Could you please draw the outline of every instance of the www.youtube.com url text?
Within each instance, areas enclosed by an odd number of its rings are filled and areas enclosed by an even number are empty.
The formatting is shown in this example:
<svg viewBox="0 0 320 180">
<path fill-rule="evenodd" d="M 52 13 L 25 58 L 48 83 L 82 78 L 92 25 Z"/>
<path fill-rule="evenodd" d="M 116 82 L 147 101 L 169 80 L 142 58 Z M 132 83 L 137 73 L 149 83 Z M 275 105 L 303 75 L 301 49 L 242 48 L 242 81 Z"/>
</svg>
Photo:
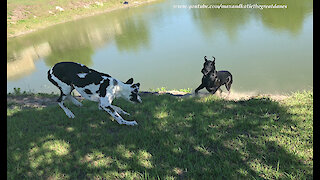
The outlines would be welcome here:
<svg viewBox="0 0 320 180">
<path fill-rule="evenodd" d="M 269 4 L 219 4 L 209 5 L 203 4 L 185 5 L 181 5 L 177 4 L 172 6 L 174 7 L 172 8 L 183 9 L 261 9 L 259 10 L 266 9 L 273 9 L 271 8 L 286 9 L 287 7 L 287 5 Z"/>
</svg>

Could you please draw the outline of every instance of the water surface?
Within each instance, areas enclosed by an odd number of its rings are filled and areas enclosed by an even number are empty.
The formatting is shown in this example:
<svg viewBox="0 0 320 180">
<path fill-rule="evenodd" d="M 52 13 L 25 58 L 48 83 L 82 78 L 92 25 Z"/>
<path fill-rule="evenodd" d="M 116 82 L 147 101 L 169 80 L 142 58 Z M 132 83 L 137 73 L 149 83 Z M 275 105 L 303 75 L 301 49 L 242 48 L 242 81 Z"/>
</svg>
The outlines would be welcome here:
<svg viewBox="0 0 320 180">
<path fill-rule="evenodd" d="M 72 61 L 82 63 L 99 71 L 107 73 L 119 80 L 125 81 L 131 77 L 137 82 L 141 83 L 141 90 L 148 90 L 163 87 L 170 89 L 195 88 L 200 84 L 202 75 L 200 71 L 202 67 L 204 56 L 216 56 L 216 70 L 228 70 L 233 74 L 234 82 L 231 89 L 236 92 L 280 93 L 280 94 L 313 89 L 313 2 L 309 0 L 300 1 L 296 0 L 286 1 L 251 1 L 247 0 L 211 1 L 180 0 L 178 1 L 160 1 L 137 7 L 127 8 L 54 26 L 20 37 L 9 39 L 7 43 L 7 91 L 12 92 L 14 87 L 18 87 L 22 90 L 36 92 L 58 92 L 58 89 L 47 80 L 47 71 L 56 63 L 62 61 Z M 265 4 L 287 4 L 287 9 L 183 9 L 173 8 L 177 4 L 239 4 L 254 3 Z"/>
</svg>

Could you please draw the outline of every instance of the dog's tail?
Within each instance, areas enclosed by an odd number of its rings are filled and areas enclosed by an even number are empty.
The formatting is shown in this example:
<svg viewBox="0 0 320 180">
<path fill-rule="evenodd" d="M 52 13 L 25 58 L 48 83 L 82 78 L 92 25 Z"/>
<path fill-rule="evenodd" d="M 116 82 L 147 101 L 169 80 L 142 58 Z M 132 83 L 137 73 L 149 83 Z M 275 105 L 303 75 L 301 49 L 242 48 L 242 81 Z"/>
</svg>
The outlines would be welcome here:
<svg viewBox="0 0 320 180">
<path fill-rule="evenodd" d="M 231 86 L 233 82 L 232 74 L 230 73 L 229 77 L 228 75 L 228 80 L 226 84 L 226 87 L 229 93 L 230 93 Z"/>
<path fill-rule="evenodd" d="M 233 79 L 232 74 L 230 74 L 228 83 L 232 84 L 233 83 Z"/>
</svg>

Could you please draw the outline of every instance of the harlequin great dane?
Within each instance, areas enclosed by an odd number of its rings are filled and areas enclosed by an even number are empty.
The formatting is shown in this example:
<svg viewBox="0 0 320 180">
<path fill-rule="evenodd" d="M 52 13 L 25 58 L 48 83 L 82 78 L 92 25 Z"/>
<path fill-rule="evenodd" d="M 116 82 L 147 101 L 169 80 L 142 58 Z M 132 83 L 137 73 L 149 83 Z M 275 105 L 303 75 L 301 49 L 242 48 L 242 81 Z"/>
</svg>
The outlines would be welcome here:
<svg viewBox="0 0 320 180">
<path fill-rule="evenodd" d="M 124 83 L 114 78 L 107 74 L 102 73 L 89 68 L 82 64 L 71 62 L 61 62 L 54 65 L 48 72 L 48 77 L 49 81 L 59 88 L 61 94 L 57 101 L 59 105 L 64 111 L 69 118 L 74 118 L 75 116 L 63 103 L 66 98 L 70 98 L 71 102 L 78 106 L 82 106 L 82 104 L 75 98 L 70 93 L 75 89 L 86 99 L 97 102 L 99 102 L 99 109 L 102 109 L 109 113 L 119 124 L 133 125 L 137 125 L 137 121 L 127 121 L 122 118 L 119 114 L 125 114 L 130 115 L 119 107 L 112 105 L 111 104 L 115 97 L 116 98 L 121 97 L 131 102 L 141 103 L 142 101 L 138 94 L 140 83 L 133 84 L 133 79 L 131 78 L 126 82 Z"/>
</svg>

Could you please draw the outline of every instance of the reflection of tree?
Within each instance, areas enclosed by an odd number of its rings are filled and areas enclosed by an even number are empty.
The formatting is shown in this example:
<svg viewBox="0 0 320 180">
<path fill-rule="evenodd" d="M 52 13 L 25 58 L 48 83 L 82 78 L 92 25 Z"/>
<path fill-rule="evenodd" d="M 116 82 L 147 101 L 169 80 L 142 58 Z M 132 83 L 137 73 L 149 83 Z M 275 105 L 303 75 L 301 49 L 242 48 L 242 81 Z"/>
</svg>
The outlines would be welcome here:
<svg viewBox="0 0 320 180">
<path fill-rule="evenodd" d="M 220 30 L 226 31 L 230 38 L 233 39 L 236 37 L 237 31 L 241 25 L 245 24 L 247 18 L 249 13 L 240 9 L 235 9 L 229 12 L 229 10 L 227 9 L 222 9 L 218 11 L 207 10 L 203 10 L 203 12 L 199 10 L 199 12 L 195 12 L 195 17 L 199 23 L 200 20 L 200 26 L 205 34 L 209 35 Z"/>
<path fill-rule="evenodd" d="M 10 56 L 7 57 L 7 79 L 10 80 L 18 79 L 27 75 L 35 71 L 35 67 L 34 60 L 40 58 L 45 57 L 49 54 L 51 53 L 51 48 L 49 44 L 47 42 L 35 45 L 29 47 L 25 47 L 25 48 L 16 53 L 11 51 Z"/>
<path fill-rule="evenodd" d="M 15 61 L 17 55 L 27 47 L 33 46 L 45 42 L 49 44 L 52 51 L 44 57 L 42 57 L 47 65 L 50 66 L 60 61 L 66 60 L 71 61 L 76 61 L 87 65 L 91 65 L 92 61 L 91 57 L 94 52 L 94 49 L 107 43 L 115 39 L 118 49 L 124 51 L 137 50 L 141 47 L 147 47 L 149 40 L 149 34 L 148 27 L 146 24 L 147 21 L 156 19 L 159 15 L 159 9 L 152 9 L 153 11 L 147 8 L 136 8 L 132 9 L 126 9 L 115 11 L 100 15 L 60 24 L 17 38 L 8 40 L 7 45 L 7 61 Z"/>
<path fill-rule="evenodd" d="M 309 13 L 312 12 L 313 2 L 312 0 L 278 0 L 270 0 L 268 1 L 267 2 L 269 4 L 287 4 L 288 8 L 286 9 L 269 9 L 259 10 L 258 12 L 261 16 L 262 21 L 265 26 L 278 30 L 287 30 L 294 34 L 296 34 L 301 30 L 305 16 Z M 266 3 L 266 2 L 261 0 L 256 3 Z"/>
<path fill-rule="evenodd" d="M 218 31 L 218 30 L 222 30 L 227 32 L 230 38 L 232 39 L 236 37 L 237 30 L 238 30 L 240 26 L 244 24 L 248 18 L 250 12 L 242 9 L 211 9 L 207 8 L 209 9 L 192 9 L 192 14 L 194 18 L 201 28 L 202 31 L 207 35 L 209 35 Z M 201 3 L 208 5 L 225 4 L 238 4 L 243 3 L 243 0 L 223 1 L 211 1 L 209 0 Z M 191 0 L 192 5 L 193 4 L 197 4 L 200 2 L 195 0 Z"/>
<path fill-rule="evenodd" d="M 126 19 L 120 22 L 120 26 L 123 31 L 121 34 L 117 34 L 115 37 L 115 41 L 117 46 L 120 51 L 124 51 L 122 50 L 128 51 L 132 50 L 135 51 L 139 50 L 139 48 L 145 47 L 148 45 L 149 39 L 149 32 L 144 20 L 140 17 L 136 18 L 136 19 L 132 17 L 127 17 Z"/>
<path fill-rule="evenodd" d="M 88 66 L 92 65 L 91 55 L 95 52 L 94 51 L 91 47 L 81 47 L 77 48 L 73 48 L 61 50 L 57 49 L 52 49 L 54 52 L 47 57 L 45 61 L 48 66 L 52 66 L 57 63 L 60 62 L 65 61 L 69 61 L 76 62 L 87 65 Z"/>
<path fill-rule="evenodd" d="M 207 5 L 228 4 L 276 4 L 280 5 L 285 4 L 289 7 L 286 9 L 262 9 L 264 10 L 256 9 L 203 9 L 192 9 L 192 13 L 193 17 L 203 32 L 208 35 L 214 33 L 218 30 L 222 30 L 227 32 L 229 36 L 233 39 L 236 35 L 238 30 L 241 25 L 250 20 L 250 15 L 259 16 L 265 26 L 278 30 L 287 30 L 294 34 L 300 31 L 302 27 L 305 16 L 312 11 L 313 4 L 312 0 L 267 0 L 269 1 L 261 0 L 222 0 L 210 0 L 204 1 L 190 0 L 190 4 L 197 4 L 202 3 Z"/>
<path fill-rule="evenodd" d="M 88 33 L 86 28 L 81 26 L 71 25 L 65 24 L 67 25 L 62 25 L 55 28 L 55 31 L 50 31 L 50 33 L 54 38 L 50 39 L 49 43 L 51 47 L 52 52 L 45 60 L 46 65 L 52 66 L 58 62 L 65 61 L 72 61 L 81 63 L 87 65 L 91 65 L 92 61 L 91 56 L 93 53 L 92 41 L 88 37 Z"/>
</svg>

